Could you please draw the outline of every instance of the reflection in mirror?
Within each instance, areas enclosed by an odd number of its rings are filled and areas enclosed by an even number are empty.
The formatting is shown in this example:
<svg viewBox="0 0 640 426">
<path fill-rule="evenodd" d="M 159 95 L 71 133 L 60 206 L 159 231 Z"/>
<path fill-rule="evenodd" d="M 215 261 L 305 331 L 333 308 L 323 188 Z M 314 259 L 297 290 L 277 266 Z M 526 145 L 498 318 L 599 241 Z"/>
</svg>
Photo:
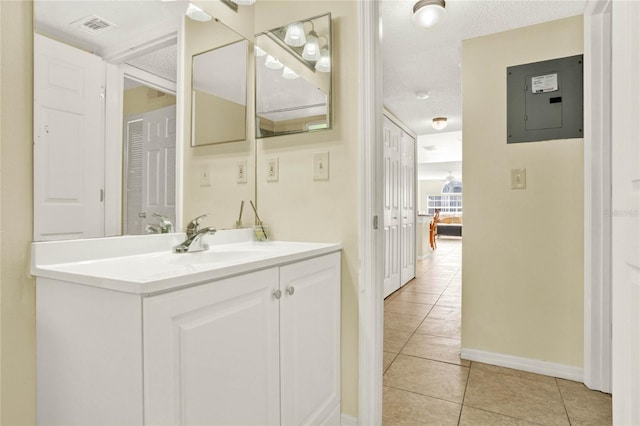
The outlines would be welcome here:
<svg viewBox="0 0 640 426">
<path fill-rule="evenodd" d="M 256 36 L 256 137 L 260 138 L 279 135 L 312 131 L 331 128 L 331 15 L 327 14 L 279 27 Z"/>
<path fill-rule="evenodd" d="M 193 56 L 192 69 L 192 146 L 206 145 L 227 142 L 239 141 L 246 139 L 247 61 L 248 41 L 242 40 L 237 42 L 202 53 Z"/>
<path fill-rule="evenodd" d="M 34 241 L 120 235 L 124 233 L 143 233 L 169 230 L 166 221 L 175 222 L 176 204 L 176 129 L 175 103 L 177 64 L 177 31 L 184 17 L 186 5 L 179 2 L 68 1 L 36 0 L 34 4 L 34 133 Z M 157 216 L 167 216 L 167 221 Z"/>
</svg>

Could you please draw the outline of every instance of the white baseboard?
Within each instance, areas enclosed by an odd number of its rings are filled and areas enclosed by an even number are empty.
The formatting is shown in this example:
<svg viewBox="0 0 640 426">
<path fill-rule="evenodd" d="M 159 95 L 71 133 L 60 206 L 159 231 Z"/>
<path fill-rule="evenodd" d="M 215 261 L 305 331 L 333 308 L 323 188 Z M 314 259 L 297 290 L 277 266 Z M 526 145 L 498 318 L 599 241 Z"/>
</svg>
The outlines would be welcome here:
<svg viewBox="0 0 640 426">
<path fill-rule="evenodd" d="M 461 358 L 467 360 L 474 361 L 515 369 L 544 375 L 576 381 L 583 382 L 583 368 L 571 366 L 542 361 L 534 359 L 524 358 L 496 353 L 488 352 L 473 349 L 461 348 Z"/>
<path fill-rule="evenodd" d="M 355 417 L 342 413 L 341 416 L 341 425 L 344 426 L 358 426 L 358 419 Z"/>
</svg>

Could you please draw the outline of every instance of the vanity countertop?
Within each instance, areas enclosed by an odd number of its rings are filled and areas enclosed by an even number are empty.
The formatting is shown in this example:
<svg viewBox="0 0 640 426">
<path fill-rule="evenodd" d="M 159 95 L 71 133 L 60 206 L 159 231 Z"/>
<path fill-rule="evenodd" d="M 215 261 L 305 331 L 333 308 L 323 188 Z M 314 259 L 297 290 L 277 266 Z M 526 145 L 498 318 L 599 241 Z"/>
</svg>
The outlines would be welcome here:
<svg viewBox="0 0 640 426">
<path fill-rule="evenodd" d="M 122 237 L 49 243 L 33 243 L 31 272 L 35 276 L 142 295 L 151 295 L 258 270 L 281 265 L 339 251 L 342 244 L 272 241 L 262 242 L 246 241 L 211 245 L 208 251 L 174 254 L 170 249 L 175 242 L 180 242 L 181 234 L 170 234 L 162 236 Z M 130 251 L 122 253 L 116 247 L 124 243 Z"/>
</svg>

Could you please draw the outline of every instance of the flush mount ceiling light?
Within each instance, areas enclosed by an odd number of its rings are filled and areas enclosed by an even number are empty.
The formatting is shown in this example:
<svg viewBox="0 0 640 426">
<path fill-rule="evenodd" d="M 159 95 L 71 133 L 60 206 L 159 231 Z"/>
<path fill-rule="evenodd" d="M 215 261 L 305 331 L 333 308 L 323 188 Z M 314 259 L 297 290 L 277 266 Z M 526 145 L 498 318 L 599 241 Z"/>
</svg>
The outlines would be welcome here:
<svg viewBox="0 0 640 426">
<path fill-rule="evenodd" d="M 205 22 L 210 21 L 213 17 L 199 7 L 189 2 L 186 14 L 189 18 L 196 21 Z"/>
<path fill-rule="evenodd" d="M 417 92 L 416 94 L 416 98 L 420 100 L 428 99 L 430 96 L 430 92 L 422 91 L 424 92 Z"/>
<path fill-rule="evenodd" d="M 445 117 L 437 117 L 432 119 L 432 127 L 437 130 L 441 130 L 447 127 L 447 118 Z"/>
<path fill-rule="evenodd" d="M 294 47 L 299 47 L 303 46 L 307 42 L 303 25 L 301 22 L 296 22 L 291 24 L 287 28 L 285 38 L 284 40 L 287 45 Z"/>
<path fill-rule="evenodd" d="M 413 6 L 413 23 L 419 27 L 430 28 L 435 25 L 445 12 L 445 0 L 420 0 Z"/>
<path fill-rule="evenodd" d="M 284 66 L 279 60 L 271 55 L 267 55 L 266 59 L 265 60 L 265 66 L 270 69 L 279 70 L 277 69 L 282 69 Z"/>
</svg>

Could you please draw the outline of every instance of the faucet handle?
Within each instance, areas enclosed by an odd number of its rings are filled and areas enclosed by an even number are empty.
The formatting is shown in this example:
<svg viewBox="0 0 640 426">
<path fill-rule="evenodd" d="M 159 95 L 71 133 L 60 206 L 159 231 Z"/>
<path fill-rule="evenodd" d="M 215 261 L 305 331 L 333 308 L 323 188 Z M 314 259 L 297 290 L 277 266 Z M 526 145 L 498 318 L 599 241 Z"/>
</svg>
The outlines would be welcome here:
<svg viewBox="0 0 640 426">
<path fill-rule="evenodd" d="M 194 235 L 194 234 L 198 232 L 200 223 L 199 223 L 201 219 L 208 216 L 208 214 L 204 214 L 197 217 L 191 221 L 190 222 L 187 227 L 186 233 L 188 237 L 190 237 Z"/>
</svg>

